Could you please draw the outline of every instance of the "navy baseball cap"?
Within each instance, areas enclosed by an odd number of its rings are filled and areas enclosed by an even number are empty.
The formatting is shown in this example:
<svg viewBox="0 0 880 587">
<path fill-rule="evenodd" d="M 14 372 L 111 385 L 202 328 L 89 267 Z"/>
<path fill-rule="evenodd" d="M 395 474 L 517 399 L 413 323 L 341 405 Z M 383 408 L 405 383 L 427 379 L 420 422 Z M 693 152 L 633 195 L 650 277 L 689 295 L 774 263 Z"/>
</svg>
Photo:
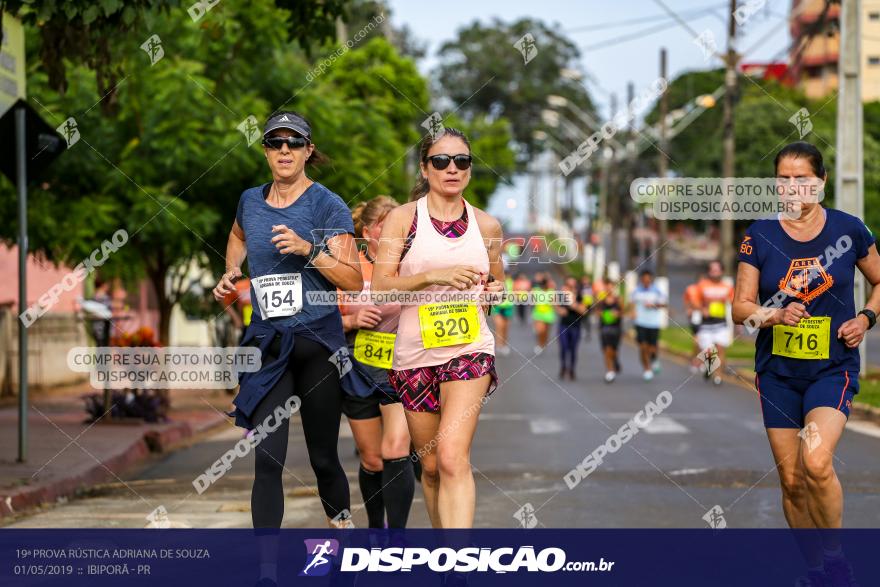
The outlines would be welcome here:
<svg viewBox="0 0 880 587">
<path fill-rule="evenodd" d="M 265 138 L 272 132 L 278 129 L 288 129 L 297 133 L 311 141 L 311 130 L 310 126 L 306 120 L 299 116 L 290 112 L 282 112 L 269 118 L 264 128 L 263 138 Z"/>
</svg>

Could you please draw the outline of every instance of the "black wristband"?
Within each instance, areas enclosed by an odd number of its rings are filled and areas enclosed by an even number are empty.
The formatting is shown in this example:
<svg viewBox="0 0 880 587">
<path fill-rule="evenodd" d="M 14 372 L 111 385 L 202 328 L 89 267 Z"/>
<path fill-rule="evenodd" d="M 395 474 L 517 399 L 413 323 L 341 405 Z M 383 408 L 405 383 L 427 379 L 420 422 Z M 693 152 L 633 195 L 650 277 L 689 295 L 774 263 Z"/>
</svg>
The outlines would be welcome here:
<svg viewBox="0 0 880 587">
<path fill-rule="evenodd" d="M 862 310 L 858 313 L 866 316 L 869 322 L 868 329 L 873 328 L 876 323 L 877 319 L 876 314 L 871 310 L 866 308 Z"/>
<path fill-rule="evenodd" d="M 309 263 L 313 263 L 316 257 L 326 250 L 326 244 L 324 240 L 312 244 L 312 248 L 308 258 Z"/>
</svg>

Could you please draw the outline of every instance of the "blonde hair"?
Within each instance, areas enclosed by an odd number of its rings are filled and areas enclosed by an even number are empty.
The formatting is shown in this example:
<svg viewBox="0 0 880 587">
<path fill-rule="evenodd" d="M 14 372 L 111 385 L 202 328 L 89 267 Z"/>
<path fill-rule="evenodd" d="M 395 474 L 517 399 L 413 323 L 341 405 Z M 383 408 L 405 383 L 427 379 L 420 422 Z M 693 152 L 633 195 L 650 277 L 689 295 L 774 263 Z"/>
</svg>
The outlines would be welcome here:
<svg viewBox="0 0 880 587">
<path fill-rule="evenodd" d="M 369 200 L 358 203 L 352 210 L 352 217 L 355 229 L 355 237 L 359 239 L 363 239 L 363 231 L 364 227 L 382 221 L 390 211 L 400 205 L 396 200 L 386 195 L 379 195 Z"/>
</svg>

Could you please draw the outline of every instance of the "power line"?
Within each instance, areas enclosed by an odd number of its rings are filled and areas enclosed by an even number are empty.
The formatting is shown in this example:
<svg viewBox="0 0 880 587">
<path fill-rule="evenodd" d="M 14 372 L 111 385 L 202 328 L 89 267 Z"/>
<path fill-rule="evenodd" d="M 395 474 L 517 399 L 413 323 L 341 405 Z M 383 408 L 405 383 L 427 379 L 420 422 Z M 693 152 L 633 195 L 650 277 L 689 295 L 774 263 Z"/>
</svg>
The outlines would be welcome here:
<svg viewBox="0 0 880 587">
<path fill-rule="evenodd" d="M 644 22 L 655 22 L 660 18 L 673 18 L 667 15 L 655 14 L 654 15 L 623 20 L 576 27 L 562 31 L 563 34 L 568 34 L 598 30 L 602 30 L 627 26 L 634 24 L 640 24 Z M 690 17 L 708 13 L 724 6 L 723 4 L 717 4 L 715 5 L 692 9 L 685 12 L 681 15 Z"/>
<path fill-rule="evenodd" d="M 610 39 L 601 41 L 595 44 L 581 47 L 584 51 L 591 51 L 597 49 L 606 48 L 629 41 L 639 39 L 645 36 L 675 27 L 679 23 L 671 21 L 666 23 L 643 29 L 635 32 Z"/>
</svg>

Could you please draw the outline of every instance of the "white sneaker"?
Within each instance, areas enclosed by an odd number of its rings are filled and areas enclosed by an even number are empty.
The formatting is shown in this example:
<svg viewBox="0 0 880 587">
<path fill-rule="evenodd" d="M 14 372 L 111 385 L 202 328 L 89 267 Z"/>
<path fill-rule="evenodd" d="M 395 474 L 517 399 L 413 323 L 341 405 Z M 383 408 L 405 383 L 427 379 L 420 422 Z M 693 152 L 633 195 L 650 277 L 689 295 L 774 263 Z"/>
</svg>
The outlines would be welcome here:
<svg viewBox="0 0 880 587">
<path fill-rule="evenodd" d="M 643 372 L 643 379 L 646 381 L 651 381 L 654 377 L 654 372 L 650 370 L 647 370 Z"/>
<path fill-rule="evenodd" d="M 607 371 L 604 377 L 604 378 L 607 383 L 610 383 L 614 381 L 616 377 L 616 372 L 612 371 Z"/>
<path fill-rule="evenodd" d="M 700 367 L 699 367 L 695 365 L 691 364 L 689 368 L 690 373 L 692 374 L 696 374 L 700 371 Z"/>
<path fill-rule="evenodd" d="M 659 359 L 655 359 L 652 364 L 652 369 L 654 373 L 660 373 L 662 369 L 661 363 L 660 363 Z"/>
<path fill-rule="evenodd" d="M 713 383 L 716 385 L 721 385 L 722 383 L 722 379 L 720 376 L 716 375 L 713 379 Z"/>
<path fill-rule="evenodd" d="M 510 347 L 505 345 L 506 346 L 499 346 L 497 350 L 498 354 L 503 355 L 501 356 L 506 356 L 510 355 L 511 351 Z"/>
<path fill-rule="evenodd" d="M 537 355 L 542 353 L 544 349 L 539 345 L 535 345 L 534 349 L 534 354 L 536 354 Z"/>
</svg>

